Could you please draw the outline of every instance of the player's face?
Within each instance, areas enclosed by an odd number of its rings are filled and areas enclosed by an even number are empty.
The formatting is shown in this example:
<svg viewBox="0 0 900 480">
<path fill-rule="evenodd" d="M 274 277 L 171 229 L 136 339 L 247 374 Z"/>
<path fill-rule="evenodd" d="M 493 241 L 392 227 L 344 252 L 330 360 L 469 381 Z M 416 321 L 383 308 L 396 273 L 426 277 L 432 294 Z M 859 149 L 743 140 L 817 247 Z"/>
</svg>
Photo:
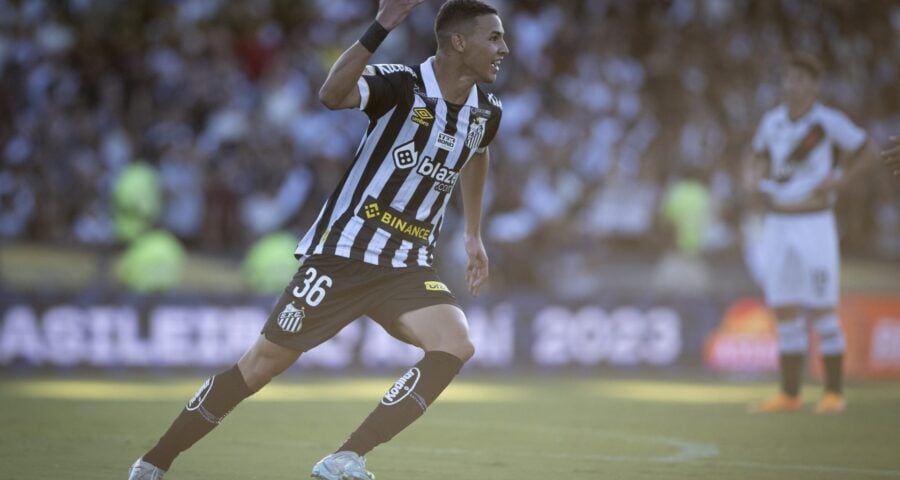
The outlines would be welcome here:
<svg viewBox="0 0 900 480">
<path fill-rule="evenodd" d="M 801 107 L 812 103 L 818 95 L 818 80 L 811 73 L 804 69 L 796 66 L 790 66 L 786 72 L 783 79 L 782 84 L 785 100 L 789 105 Z"/>
<path fill-rule="evenodd" d="M 466 46 L 463 58 L 464 63 L 479 82 L 493 83 L 496 79 L 502 61 L 509 52 L 507 45 L 504 39 L 504 32 L 500 18 L 496 15 L 483 15 L 473 19 L 474 25 L 466 38 Z"/>
</svg>

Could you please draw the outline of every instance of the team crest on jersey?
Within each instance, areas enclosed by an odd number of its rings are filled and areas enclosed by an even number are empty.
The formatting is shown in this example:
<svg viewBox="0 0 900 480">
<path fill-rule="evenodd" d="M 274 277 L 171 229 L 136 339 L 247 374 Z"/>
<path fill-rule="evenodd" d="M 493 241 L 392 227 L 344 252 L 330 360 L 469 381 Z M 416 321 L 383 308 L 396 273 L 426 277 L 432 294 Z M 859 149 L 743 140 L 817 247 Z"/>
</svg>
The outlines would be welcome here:
<svg viewBox="0 0 900 480">
<path fill-rule="evenodd" d="M 299 309 L 294 306 L 293 303 L 288 303 L 279 315 L 277 319 L 277 323 L 282 330 L 288 333 L 295 333 L 300 331 L 305 315 L 305 310 L 303 306 Z"/>
<path fill-rule="evenodd" d="M 417 163 L 418 155 L 415 149 L 414 141 L 411 141 L 394 149 L 392 154 L 395 166 L 399 169 L 405 169 L 412 168 Z"/>
<path fill-rule="evenodd" d="M 426 108 L 422 107 L 418 107 L 413 109 L 413 114 L 411 118 L 411 121 L 421 126 L 425 127 L 429 127 L 434 119 L 433 114 Z"/>
<path fill-rule="evenodd" d="M 486 124 L 486 117 L 476 116 L 470 124 L 466 138 L 466 146 L 470 149 L 474 150 L 479 146 L 484 136 Z"/>
</svg>

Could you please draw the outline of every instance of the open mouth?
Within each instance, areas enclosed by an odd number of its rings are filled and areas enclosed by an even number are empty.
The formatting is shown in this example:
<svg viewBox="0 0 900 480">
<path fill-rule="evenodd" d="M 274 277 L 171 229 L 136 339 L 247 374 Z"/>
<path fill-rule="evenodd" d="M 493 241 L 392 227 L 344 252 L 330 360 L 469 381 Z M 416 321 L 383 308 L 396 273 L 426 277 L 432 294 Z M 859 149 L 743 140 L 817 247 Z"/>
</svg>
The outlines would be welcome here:
<svg viewBox="0 0 900 480">
<path fill-rule="evenodd" d="M 491 63 L 491 66 L 494 72 L 495 73 L 499 72 L 500 68 L 500 64 L 501 64 L 503 60 L 502 59 L 498 59 Z"/>
</svg>

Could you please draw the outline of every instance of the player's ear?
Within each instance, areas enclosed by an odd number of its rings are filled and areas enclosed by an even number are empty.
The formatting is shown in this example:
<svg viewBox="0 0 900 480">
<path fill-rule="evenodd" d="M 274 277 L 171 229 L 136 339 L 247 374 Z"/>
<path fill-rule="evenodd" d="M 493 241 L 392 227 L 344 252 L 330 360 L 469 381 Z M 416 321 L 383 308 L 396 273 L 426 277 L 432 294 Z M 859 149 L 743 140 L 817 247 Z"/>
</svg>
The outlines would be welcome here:
<svg viewBox="0 0 900 480">
<path fill-rule="evenodd" d="M 456 32 L 451 34 L 451 46 L 455 51 L 459 53 L 463 53 L 465 49 L 465 45 L 466 43 L 464 35 L 460 33 Z"/>
</svg>

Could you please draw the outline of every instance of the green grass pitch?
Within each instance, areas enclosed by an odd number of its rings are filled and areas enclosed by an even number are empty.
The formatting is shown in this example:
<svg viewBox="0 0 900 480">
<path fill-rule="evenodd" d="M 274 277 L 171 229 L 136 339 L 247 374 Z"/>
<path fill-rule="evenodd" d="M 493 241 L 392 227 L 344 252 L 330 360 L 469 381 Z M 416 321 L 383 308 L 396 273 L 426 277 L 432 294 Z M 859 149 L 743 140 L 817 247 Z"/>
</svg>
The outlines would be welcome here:
<svg viewBox="0 0 900 480">
<path fill-rule="evenodd" d="M 744 413 L 745 403 L 774 392 L 773 383 L 734 383 L 710 380 L 611 379 L 602 377 L 482 377 L 462 375 L 420 421 L 368 455 L 368 466 L 380 480 L 423 479 L 527 480 L 586 479 L 744 480 L 751 479 L 900 479 L 900 383 L 853 383 L 848 388 L 849 408 L 843 415 L 823 417 L 809 413 L 750 416 Z M 0 480 L 125 480 L 128 465 L 155 442 L 203 379 L 77 379 L 0 377 Z M 270 480 L 307 478 L 313 463 L 339 445 L 374 406 L 392 378 L 306 378 L 291 375 L 277 380 L 233 411 L 222 425 L 176 461 L 166 480 Z M 821 391 L 817 385 L 804 389 L 810 407 Z"/>
</svg>

